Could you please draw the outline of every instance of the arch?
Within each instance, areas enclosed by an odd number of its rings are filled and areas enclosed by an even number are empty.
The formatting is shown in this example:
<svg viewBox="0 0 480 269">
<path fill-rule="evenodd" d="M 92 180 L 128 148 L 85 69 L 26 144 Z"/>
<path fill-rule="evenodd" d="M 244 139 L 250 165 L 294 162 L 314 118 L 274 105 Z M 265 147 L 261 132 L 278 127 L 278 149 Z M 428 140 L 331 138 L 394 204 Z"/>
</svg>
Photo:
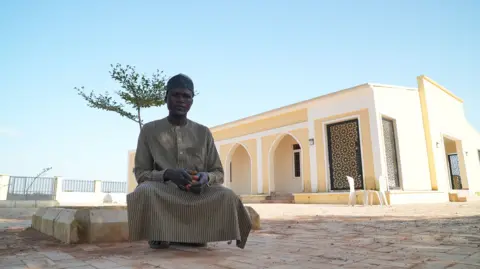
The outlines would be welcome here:
<svg viewBox="0 0 480 269">
<path fill-rule="evenodd" d="M 302 153 L 303 147 L 298 138 L 290 132 L 286 132 L 278 135 L 275 139 L 270 147 L 268 154 L 269 184 L 269 193 L 276 192 L 285 192 L 287 193 L 304 192 L 304 183 L 302 179 L 304 173 L 303 168 L 303 158 Z M 300 147 L 299 152 L 300 166 L 299 164 L 300 173 L 300 177 L 296 178 L 294 174 L 294 154 L 293 145 L 297 143 Z"/>
<path fill-rule="evenodd" d="M 224 185 L 232 189 L 236 194 L 240 195 L 253 194 L 252 185 L 252 176 L 253 178 L 252 169 L 252 158 L 248 149 L 244 144 L 237 142 L 232 146 L 227 155 L 225 163 L 225 183 Z"/>
</svg>

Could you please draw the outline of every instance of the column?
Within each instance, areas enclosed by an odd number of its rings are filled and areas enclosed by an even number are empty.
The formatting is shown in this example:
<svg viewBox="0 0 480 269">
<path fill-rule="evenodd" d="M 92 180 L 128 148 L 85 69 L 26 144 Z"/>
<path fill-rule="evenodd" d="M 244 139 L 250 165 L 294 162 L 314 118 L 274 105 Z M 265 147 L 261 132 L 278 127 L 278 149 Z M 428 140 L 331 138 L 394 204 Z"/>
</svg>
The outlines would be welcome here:
<svg viewBox="0 0 480 269">
<path fill-rule="evenodd" d="M 376 189 L 380 191 L 386 191 L 388 190 L 386 174 L 387 165 L 384 156 L 383 135 L 382 116 L 379 112 L 378 114 L 375 109 L 369 108 L 368 113 L 369 113 L 370 129 L 372 145 L 373 156 L 374 162 L 374 172 Z"/>
<path fill-rule="evenodd" d="M 318 192 L 318 175 L 317 166 L 316 145 L 317 143 L 321 143 L 323 141 L 315 141 L 315 130 L 314 121 L 309 119 L 308 124 L 309 151 L 310 171 L 311 192 L 314 193 Z"/>
<path fill-rule="evenodd" d="M 104 196 L 105 196 L 103 192 L 102 191 L 102 181 L 98 180 L 95 180 L 94 183 L 95 197 L 95 204 L 103 204 Z"/>
<path fill-rule="evenodd" d="M 63 178 L 61 177 L 55 176 L 56 187 L 55 187 L 56 192 L 55 194 L 56 198 L 55 199 L 58 203 L 62 203 L 63 197 Z"/>
<path fill-rule="evenodd" d="M 263 161 L 262 142 L 262 141 L 261 137 L 257 137 L 259 138 L 256 138 L 256 142 L 257 160 L 257 194 L 262 194 L 263 192 L 263 165 L 262 167 Z"/>
<path fill-rule="evenodd" d="M 10 182 L 10 176 L 6 175 L 0 175 L 0 201 L 3 200 L 7 200 L 9 184 Z"/>
</svg>

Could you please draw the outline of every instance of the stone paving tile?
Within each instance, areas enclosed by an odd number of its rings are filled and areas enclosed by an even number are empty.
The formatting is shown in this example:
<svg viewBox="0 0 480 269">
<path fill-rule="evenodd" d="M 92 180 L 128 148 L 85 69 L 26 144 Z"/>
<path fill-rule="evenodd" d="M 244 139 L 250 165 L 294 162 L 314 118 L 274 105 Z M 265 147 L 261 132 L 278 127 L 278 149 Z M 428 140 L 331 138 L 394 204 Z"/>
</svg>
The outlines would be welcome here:
<svg viewBox="0 0 480 269">
<path fill-rule="evenodd" d="M 84 261 L 88 264 L 96 268 L 101 269 L 106 269 L 120 266 L 120 265 L 107 259 L 98 259 L 94 260 L 90 260 Z"/>
<path fill-rule="evenodd" d="M 51 238 L 30 229 L 23 231 L 0 231 L 0 268 L 11 269 L 24 268 L 77 269 L 167 269 L 172 268 L 247 269 L 270 268 L 276 269 L 315 268 L 370 268 L 374 269 L 387 268 L 391 269 L 408 268 L 415 269 L 480 268 L 480 202 L 432 205 L 416 205 L 385 207 L 355 207 L 315 205 L 253 205 L 263 219 L 262 230 L 252 232 L 246 248 L 241 250 L 224 242 L 211 244 L 207 247 L 198 249 L 175 246 L 163 251 L 151 250 L 145 242 L 87 245 L 63 245 Z M 17 217 L 12 211 L 5 217 L 0 209 L 0 221 L 9 220 L 13 222 L 0 224 L 0 227 L 10 227 L 19 220 L 25 221 L 28 212 L 22 210 Z"/>
<path fill-rule="evenodd" d="M 64 260 L 55 262 L 56 268 L 59 269 L 67 269 L 81 267 L 86 267 L 90 265 L 81 260 L 75 259 L 70 259 L 68 260 Z"/>
<path fill-rule="evenodd" d="M 480 266 L 476 266 L 467 264 L 456 264 L 450 267 L 447 268 L 451 269 L 476 269 L 480 268 Z"/>
<path fill-rule="evenodd" d="M 31 225 L 31 217 L 37 209 L 31 208 L 0 208 L 0 232 L 8 231 L 13 230 L 21 230 L 26 228 Z"/>
<path fill-rule="evenodd" d="M 56 251 L 49 251 L 45 252 L 40 252 L 38 253 L 45 256 L 48 258 L 53 261 L 58 261 L 74 259 L 74 257 L 68 254 L 62 252 Z"/>
</svg>

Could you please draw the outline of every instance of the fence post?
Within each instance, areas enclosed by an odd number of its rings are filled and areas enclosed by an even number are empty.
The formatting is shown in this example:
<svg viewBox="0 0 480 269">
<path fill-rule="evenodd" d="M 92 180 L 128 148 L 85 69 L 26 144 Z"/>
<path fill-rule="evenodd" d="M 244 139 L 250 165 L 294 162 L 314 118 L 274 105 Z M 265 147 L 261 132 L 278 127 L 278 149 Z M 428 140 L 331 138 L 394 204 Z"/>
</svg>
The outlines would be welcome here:
<svg viewBox="0 0 480 269">
<path fill-rule="evenodd" d="M 96 194 L 100 194 L 102 191 L 101 186 L 102 188 L 102 181 L 98 180 L 95 180 L 94 182 L 95 188 L 94 186 L 94 190 Z"/>
<path fill-rule="evenodd" d="M 56 183 L 55 190 L 55 200 L 60 203 L 62 199 L 63 191 L 63 178 L 58 176 L 55 176 L 55 185 Z"/>
<path fill-rule="evenodd" d="M 103 204 L 102 203 L 103 199 L 102 186 L 102 181 L 98 180 L 95 180 L 94 183 L 95 198 L 95 203 Z"/>
<path fill-rule="evenodd" d="M 6 175 L 0 175 L 0 201 L 3 200 L 7 200 L 8 192 L 10 181 L 10 176 Z"/>
</svg>

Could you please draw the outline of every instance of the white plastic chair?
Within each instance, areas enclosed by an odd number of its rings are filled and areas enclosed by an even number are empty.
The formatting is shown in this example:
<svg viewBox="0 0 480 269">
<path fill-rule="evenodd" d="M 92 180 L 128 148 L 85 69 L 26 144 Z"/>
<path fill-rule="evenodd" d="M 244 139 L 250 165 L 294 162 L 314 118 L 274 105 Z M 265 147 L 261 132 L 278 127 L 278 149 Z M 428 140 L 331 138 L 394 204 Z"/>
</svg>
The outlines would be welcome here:
<svg viewBox="0 0 480 269">
<path fill-rule="evenodd" d="M 356 203 L 356 197 L 357 193 L 362 193 L 363 191 L 364 199 L 364 205 L 368 205 L 368 192 L 367 192 L 363 190 L 355 190 L 355 186 L 353 177 L 347 176 L 347 180 L 349 185 L 350 191 L 349 197 L 349 201 L 348 205 L 350 206 L 354 206 Z"/>
<path fill-rule="evenodd" d="M 364 196 L 364 206 L 365 206 L 372 204 L 373 206 L 373 195 L 376 195 L 379 201 L 381 206 L 385 205 L 389 206 L 384 192 L 383 191 L 371 190 L 355 190 L 354 184 L 354 180 L 351 176 L 347 176 L 347 180 L 349 185 L 350 190 L 349 201 L 349 206 L 354 206 L 356 203 L 356 194 L 362 192 L 363 192 Z M 379 180 L 383 180 L 383 176 L 379 176 Z"/>
<path fill-rule="evenodd" d="M 373 205 L 373 197 L 374 193 L 376 195 L 378 200 L 379 200 L 381 206 L 385 205 L 384 204 L 384 201 L 382 195 L 381 196 L 380 191 L 374 190 L 367 190 L 367 197 L 365 203 L 367 205 Z M 384 197 L 384 194 L 385 193 L 381 192 L 383 195 Z M 370 202 L 371 200 L 371 204 Z M 385 200 L 386 202 L 386 199 Z"/>
<path fill-rule="evenodd" d="M 378 199 L 381 206 L 385 206 L 384 205 L 388 206 L 388 202 L 384 191 L 372 190 L 367 190 L 368 195 L 366 196 L 368 197 L 366 202 L 367 206 L 368 204 L 372 204 L 373 206 L 373 195 L 376 195 L 377 199 Z M 379 182 L 383 182 L 384 181 L 384 177 L 383 176 L 379 176 Z M 371 203 L 369 202 L 370 200 L 371 202 Z"/>
<path fill-rule="evenodd" d="M 379 198 L 380 202 L 381 201 L 380 196 L 383 200 L 383 205 L 389 206 L 388 201 L 387 199 L 384 191 L 376 191 L 378 192 L 380 197 Z M 384 182 L 385 179 L 384 176 L 379 176 L 379 182 Z"/>
</svg>

